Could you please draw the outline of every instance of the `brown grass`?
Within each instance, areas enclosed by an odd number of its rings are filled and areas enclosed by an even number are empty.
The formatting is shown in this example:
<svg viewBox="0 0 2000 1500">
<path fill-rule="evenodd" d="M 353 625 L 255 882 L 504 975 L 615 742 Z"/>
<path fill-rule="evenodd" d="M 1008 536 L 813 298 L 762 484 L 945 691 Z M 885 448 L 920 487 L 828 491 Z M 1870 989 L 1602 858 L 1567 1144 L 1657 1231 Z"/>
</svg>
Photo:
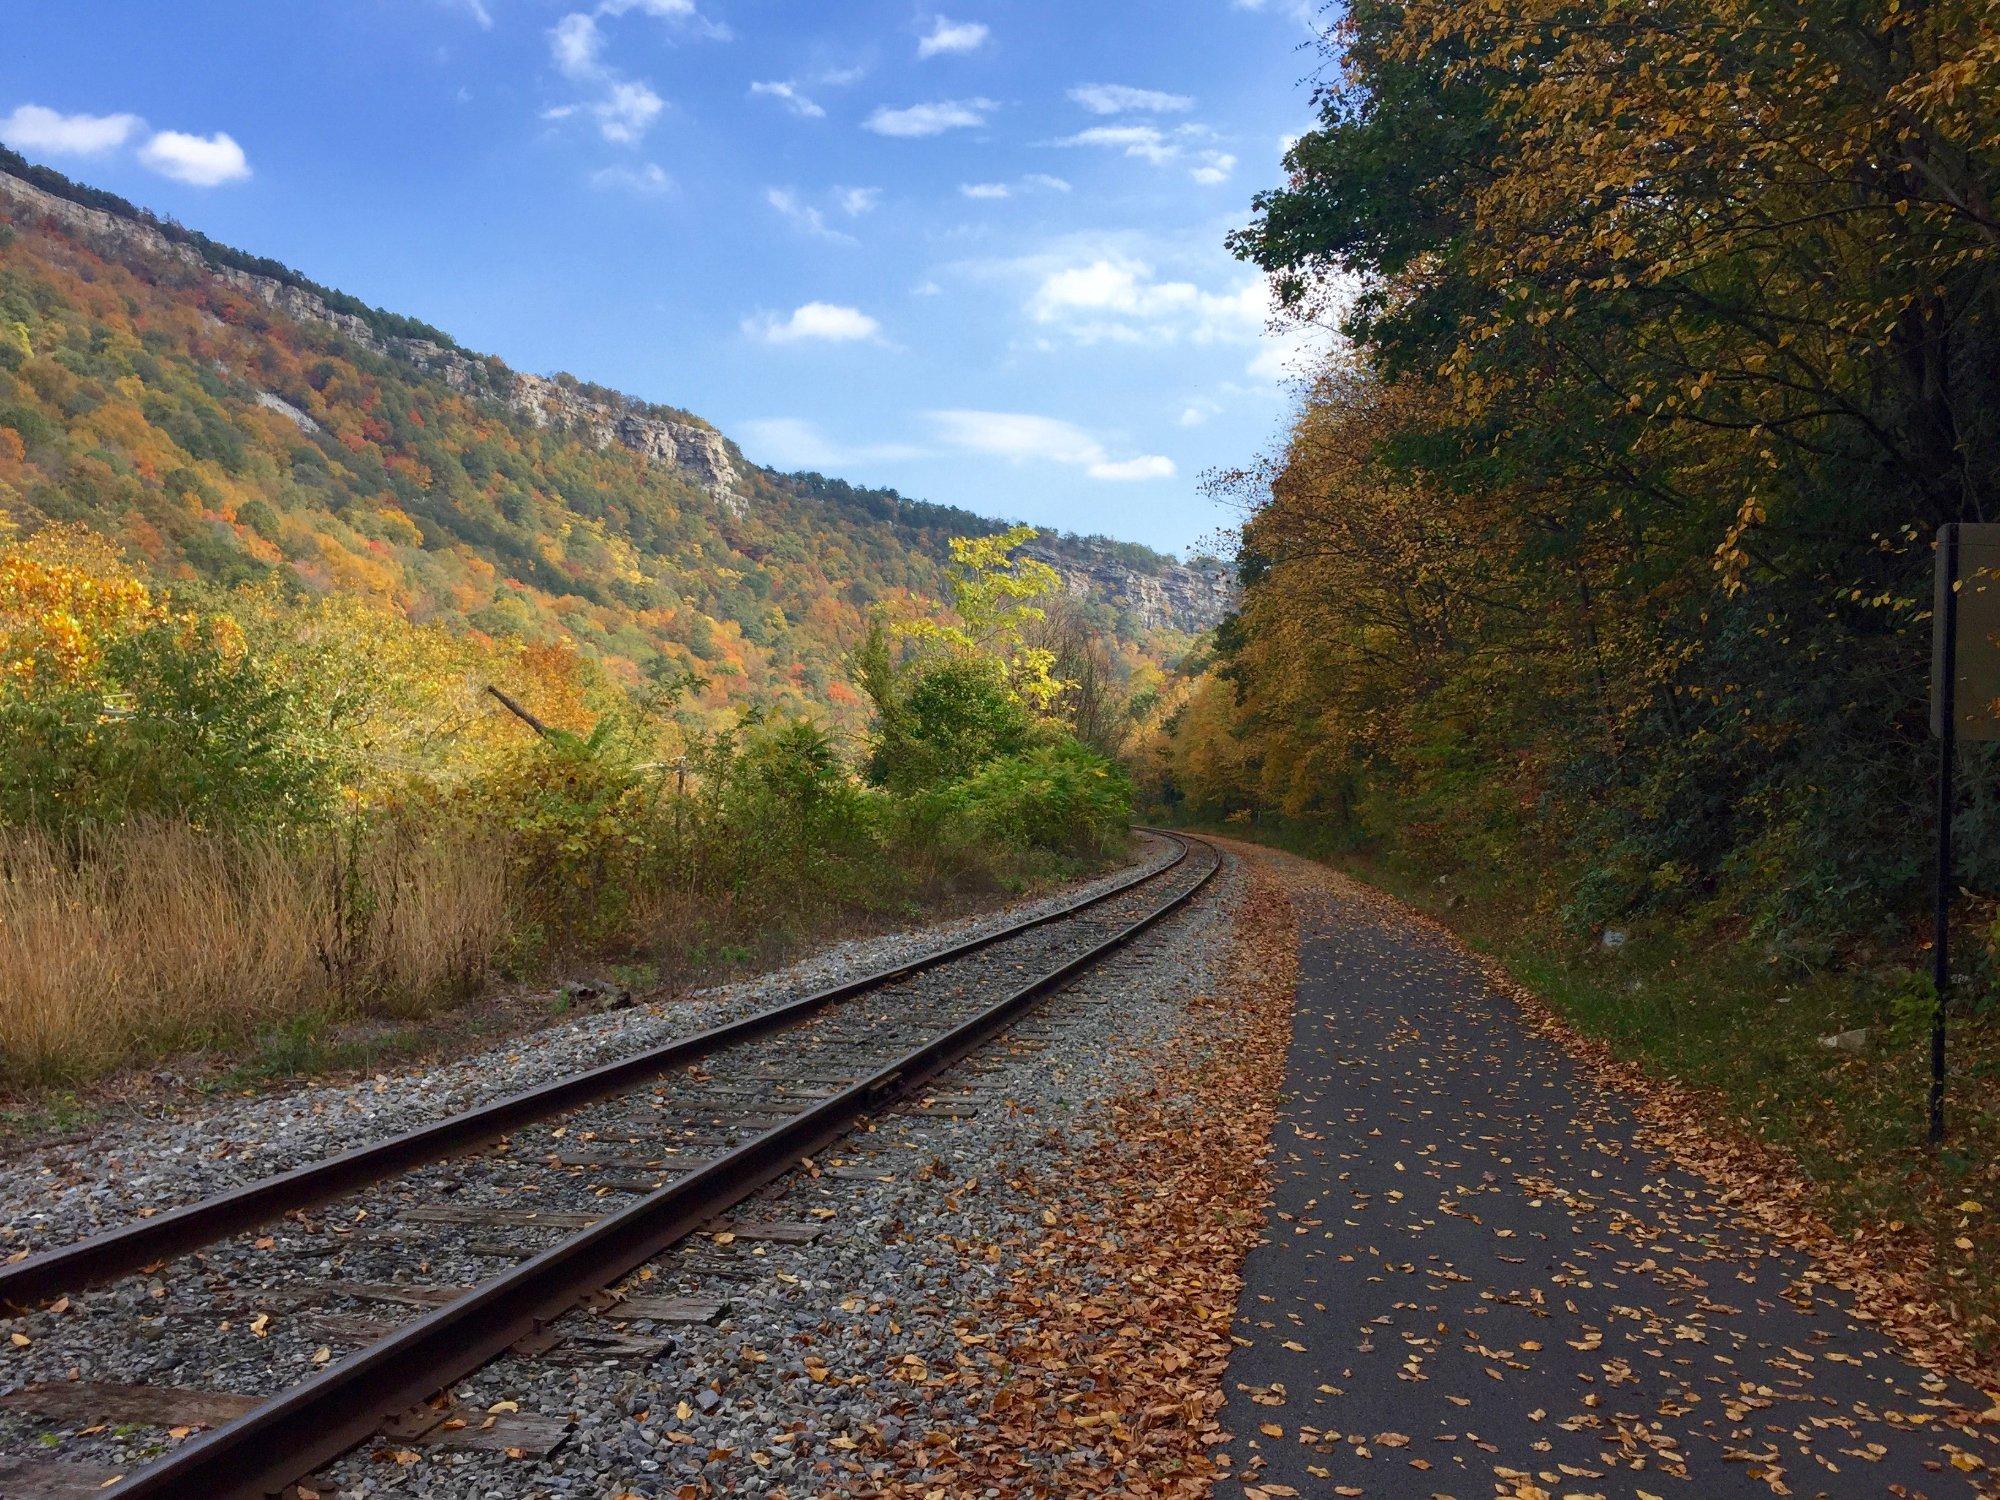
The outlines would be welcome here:
<svg viewBox="0 0 2000 1500">
<path fill-rule="evenodd" d="M 404 835 L 356 847 L 329 840 L 300 848 L 257 837 L 212 834 L 171 822 L 124 826 L 71 845 L 22 829 L 0 830 L 0 1072 L 25 1081 L 81 1077 L 142 1053 L 222 1042 L 296 1015 L 372 1011 L 408 1013 L 476 985 L 510 931 L 507 862 L 472 837 Z"/>
</svg>

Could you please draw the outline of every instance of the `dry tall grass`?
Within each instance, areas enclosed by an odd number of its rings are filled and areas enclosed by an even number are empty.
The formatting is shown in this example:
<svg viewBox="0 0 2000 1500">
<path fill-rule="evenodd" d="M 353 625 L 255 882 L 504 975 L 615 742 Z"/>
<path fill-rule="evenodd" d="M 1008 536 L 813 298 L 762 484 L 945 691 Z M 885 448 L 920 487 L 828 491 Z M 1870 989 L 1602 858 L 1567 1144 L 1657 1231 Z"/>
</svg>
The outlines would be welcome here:
<svg viewBox="0 0 2000 1500">
<path fill-rule="evenodd" d="M 361 845 L 325 841 L 299 848 L 264 838 L 206 833 L 174 822 L 127 825 L 71 845 L 25 829 L 0 829 L 0 1073 L 35 1081 L 80 1076 L 143 1052 L 224 1041 L 290 1016 L 376 1010 L 408 1013 L 474 986 L 511 931 L 507 862 L 477 837 L 401 835 Z"/>
</svg>

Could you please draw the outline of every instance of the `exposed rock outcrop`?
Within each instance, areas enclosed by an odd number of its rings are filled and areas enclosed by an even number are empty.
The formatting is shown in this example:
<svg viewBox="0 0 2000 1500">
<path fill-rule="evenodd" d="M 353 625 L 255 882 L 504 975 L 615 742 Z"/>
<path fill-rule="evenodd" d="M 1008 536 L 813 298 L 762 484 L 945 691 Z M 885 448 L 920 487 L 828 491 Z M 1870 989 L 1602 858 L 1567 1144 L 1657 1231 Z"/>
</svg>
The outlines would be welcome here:
<svg viewBox="0 0 2000 1500">
<path fill-rule="evenodd" d="M 274 393 L 259 391 L 255 399 L 259 405 L 284 417 L 303 431 L 312 434 L 320 433 L 323 429 L 310 415 Z"/>
<path fill-rule="evenodd" d="M 596 400 L 562 383 L 537 376 L 516 374 L 506 404 L 538 426 L 560 426 L 587 436 L 599 448 L 616 443 L 652 461 L 673 465 L 733 513 L 740 513 L 744 502 L 739 490 L 738 473 L 726 440 L 712 428 L 662 417 L 637 405 L 622 407 Z"/>
<path fill-rule="evenodd" d="M 1226 565 L 1216 562 L 1185 564 L 1169 561 L 1155 571 L 1124 560 L 1113 547 L 1092 538 L 1069 539 L 1033 544 L 1026 551 L 1053 566 L 1071 592 L 1100 597 L 1125 613 L 1144 629 L 1170 629 L 1193 634 L 1215 628 L 1234 605 L 1237 591 L 1233 575 Z"/>
</svg>

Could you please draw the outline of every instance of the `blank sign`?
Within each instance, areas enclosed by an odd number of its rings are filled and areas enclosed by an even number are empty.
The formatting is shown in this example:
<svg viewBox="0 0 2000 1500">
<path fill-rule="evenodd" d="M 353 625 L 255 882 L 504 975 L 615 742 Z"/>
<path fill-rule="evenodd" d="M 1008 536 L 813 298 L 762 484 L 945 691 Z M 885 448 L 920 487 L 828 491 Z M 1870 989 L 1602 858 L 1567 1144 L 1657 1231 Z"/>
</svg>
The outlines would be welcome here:
<svg viewBox="0 0 2000 1500">
<path fill-rule="evenodd" d="M 1985 741 L 2000 739 L 2000 635 L 2000 523 L 1959 523 L 1942 528 L 1938 538 L 1934 603 L 1931 718 L 1933 734 L 1942 735 L 1946 623 L 1949 611 L 1955 608 L 1957 620 L 1953 701 L 1956 735 L 1960 740 Z"/>
</svg>

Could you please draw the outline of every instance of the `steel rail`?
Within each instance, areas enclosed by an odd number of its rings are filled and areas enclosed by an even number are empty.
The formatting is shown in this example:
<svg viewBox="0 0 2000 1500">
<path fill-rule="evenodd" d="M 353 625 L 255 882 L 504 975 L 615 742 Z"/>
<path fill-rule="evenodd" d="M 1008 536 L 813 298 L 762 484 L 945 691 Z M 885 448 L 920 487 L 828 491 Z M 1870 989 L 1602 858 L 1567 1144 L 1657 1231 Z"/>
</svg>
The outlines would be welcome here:
<svg viewBox="0 0 2000 1500">
<path fill-rule="evenodd" d="M 753 1138 L 702 1169 L 661 1189 L 278 1395 L 242 1416 L 195 1438 L 102 1492 L 125 1500 L 262 1500 L 373 1435 L 390 1417 L 428 1399 L 551 1322 L 588 1295 L 631 1271 L 842 1135 L 886 1099 L 911 1091 L 1007 1025 L 1033 1002 L 1192 900 L 1221 867 L 1220 853 L 1204 843 L 1216 860 L 1191 886 L 1102 941 L 1023 985 L 977 1014 L 882 1066 L 874 1073 Z M 1179 865 L 1191 843 L 1183 839 Z"/>
<path fill-rule="evenodd" d="M 1066 919 L 1168 873 L 1188 857 L 1183 840 L 1178 854 L 1166 864 L 1039 915 L 896 966 L 872 972 L 684 1038 L 469 1109 L 405 1132 L 0 1266 L 0 1307 L 25 1308 L 114 1279 L 496 1138 L 516 1128 L 631 1089 L 649 1078 L 733 1045 L 791 1027 L 833 1004 L 935 968 L 1036 928 Z"/>
</svg>

